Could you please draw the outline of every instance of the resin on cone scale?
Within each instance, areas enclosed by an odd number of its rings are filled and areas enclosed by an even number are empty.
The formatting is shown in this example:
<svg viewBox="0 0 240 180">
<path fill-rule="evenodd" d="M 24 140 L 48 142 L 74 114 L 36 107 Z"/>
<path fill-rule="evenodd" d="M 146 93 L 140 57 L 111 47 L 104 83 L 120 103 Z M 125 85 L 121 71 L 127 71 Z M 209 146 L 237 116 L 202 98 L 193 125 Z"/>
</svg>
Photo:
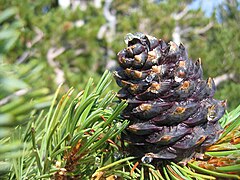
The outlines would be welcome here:
<svg viewBox="0 0 240 180">
<path fill-rule="evenodd" d="M 128 105 L 121 115 L 130 121 L 130 123 L 123 138 L 129 143 L 129 150 L 132 155 L 139 157 L 145 162 L 149 162 L 155 159 L 173 160 L 178 161 L 191 158 L 197 152 L 204 152 L 205 148 L 217 141 L 222 131 L 222 129 L 218 121 L 225 113 L 226 102 L 218 100 L 213 98 L 216 89 L 213 78 L 203 79 L 203 73 L 201 65 L 201 58 L 194 62 L 189 58 L 186 50 L 183 44 L 178 45 L 173 42 L 166 43 L 162 40 L 142 33 L 137 33 L 133 34 L 128 34 L 125 39 L 127 47 L 118 53 L 118 57 L 119 67 L 113 72 L 117 83 L 121 88 L 118 93 L 118 97 L 123 100 L 127 100 Z"/>
</svg>

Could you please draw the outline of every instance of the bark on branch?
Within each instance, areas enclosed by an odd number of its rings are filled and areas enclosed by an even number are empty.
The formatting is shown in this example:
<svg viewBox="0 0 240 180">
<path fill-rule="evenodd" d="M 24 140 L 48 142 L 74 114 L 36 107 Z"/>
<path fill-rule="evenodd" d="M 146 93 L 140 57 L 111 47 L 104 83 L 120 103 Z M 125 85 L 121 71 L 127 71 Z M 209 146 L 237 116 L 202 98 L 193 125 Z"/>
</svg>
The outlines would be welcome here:
<svg viewBox="0 0 240 180">
<path fill-rule="evenodd" d="M 207 25 L 202 28 L 198 28 L 194 30 L 194 33 L 197 34 L 204 34 L 205 33 L 213 27 L 214 24 L 211 20 Z"/>
<path fill-rule="evenodd" d="M 105 18 L 107 22 L 101 26 L 98 32 L 97 37 L 99 39 L 103 39 L 105 35 L 106 38 L 106 41 L 110 43 L 112 42 L 116 33 L 116 26 L 117 20 L 114 12 L 112 11 L 111 10 L 111 4 L 113 0 L 105 0 L 104 6 L 103 9 L 103 13 Z M 116 61 L 111 59 L 113 52 L 110 48 L 108 48 L 104 51 L 106 51 L 106 68 L 109 69 L 113 68 L 116 64 Z"/>
<path fill-rule="evenodd" d="M 175 12 L 172 16 L 174 19 L 174 20 L 179 21 L 181 19 L 188 13 L 189 9 L 187 6 L 182 10 L 182 11 L 176 14 Z"/>
<path fill-rule="evenodd" d="M 104 16 L 107 21 L 107 23 L 101 26 L 100 30 L 99 28 L 98 36 L 97 34 L 98 39 L 102 39 L 104 36 L 104 35 L 108 34 L 107 39 L 107 41 L 111 42 L 112 41 L 116 31 L 116 16 L 112 13 L 110 9 L 111 5 L 111 4 L 113 0 L 105 0 L 105 3 L 103 8 L 103 12 Z"/>
<path fill-rule="evenodd" d="M 65 80 L 64 76 L 64 72 L 60 69 L 60 67 L 59 63 L 55 62 L 54 59 L 60 55 L 65 52 L 66 48 L 62 47 L 58 49 L 54 48 L 50 48 L 47 53 L 47 60 L 50 66 L 53 68 L 56 75 L 55 81 L 57 85 L 58 85 L 62 84 Z"/>
<path fill-rule="evenodd" d="M 11 94 L 4 98 L 0 100 L 0 106 L 1 106 L 7 103 L 12 99 L 17 96 L 22 96 L 29 92 L 29 89 L 25 88 L 27 89 L 21 89 L 17 91 L 12 94 Z"/>
<path fill-rule="evenodd" d="M 33 29 L 36 34 L 36 36 L 30 41 L 29 41 L 26 45 L 28 49 L 17 59 L 16 63 L 19 64 L 23 63 L 27 58 L 33 54 L 35 53 L 31 50 L 29 49 L 31 48 L 37 43 L 41 41 L 43 39 L 44 35 L 44 34 L 38 27 L 34 27 Z"/>
<path fill-rule="evenodd" d="M 225 81 L 227 81 L 234 78 L 235 76 L 235 74 L 233 73 L 229 73 L 231 74 L 225 74 L 218 76 L 214 78 L 215 85 L 217 86 L 221 83 Z"/>
<path fill-rule="evenodd" d="M 184 28 L 179 25 L 180 24 L 179 21 L 184 18 L 185 20 L 189 18 L 188 16 L 191 16 L 190 12 L 189 14 L 189 9 L 187 5 L 182 11 L 178 13 L 174 13 L 171 15 L 174 20 L 176 21 L 176 25 L 173 31 L 172 36 L 174 42 L 178 44 L 183 40 L 181 40 L 181 36 L 190 32 L 193 32 L 194 34 L 198 34 L 198 35 L 206 33 L 207 31 L 213 27 L 214 23 L 211 21 L 205 26 L 201 28 L 196 28 L 190 27 Z"/>
<path fill-rule="evenodd" d="M 171 15 L 176 22 L 176 25 L 173 31 L 172 36 L 174 42 L 179 45 L 181 41 L 181 27 L 180 27 L 178 22 L 189 12 L 189 9 L 187 5 L 181 12 L 177 13 L 175 13 Z"/>
</svg>

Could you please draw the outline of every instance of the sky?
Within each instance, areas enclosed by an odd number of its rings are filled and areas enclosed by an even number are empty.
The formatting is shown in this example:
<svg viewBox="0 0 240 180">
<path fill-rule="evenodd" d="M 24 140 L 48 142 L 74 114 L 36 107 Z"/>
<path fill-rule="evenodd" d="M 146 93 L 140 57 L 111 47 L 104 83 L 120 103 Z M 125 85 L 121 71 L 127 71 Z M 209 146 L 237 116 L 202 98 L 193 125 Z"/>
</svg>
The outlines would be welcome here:
<svg viewBox="0 0 240 180">
<path fill-rule="evenodd" d="M 205 15 L 209 17 L 213 12 L 215 7 L 224 2 L 224 0 L 195 0 L 190 6 L 189 4 L 189 8 L 192 9 L 198 9 L 200 6 L 205 13 Z"/>
</svg>

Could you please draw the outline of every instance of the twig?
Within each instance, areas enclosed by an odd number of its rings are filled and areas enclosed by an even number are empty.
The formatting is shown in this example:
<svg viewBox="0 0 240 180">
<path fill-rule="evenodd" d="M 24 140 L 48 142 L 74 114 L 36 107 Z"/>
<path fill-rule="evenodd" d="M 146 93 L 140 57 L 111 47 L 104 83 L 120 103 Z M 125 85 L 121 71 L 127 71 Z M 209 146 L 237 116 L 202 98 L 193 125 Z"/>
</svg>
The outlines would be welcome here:
<svg viewBox="0 0 240 180">
<path fill-rule="evenodd" d="M 42 40 L 43 36 L 44 38 L 44 33 L 41 31 L 42 30 L 37 27 L 35 27 L 33 28 L 36 34 L 36 35 L 33 39 L 33 40 L 27 43 L 27 47 L 30 48 L 41 40 Z"/>
<path fill-rule="evenodd" d="M 194 33 L 197 34 L 203 34 L 212 28 L 214 24 L 211 20 L 207 25 L 202 28 L 198 28 L 194 30 Z"/>
<path fill-rule="evenodd" d="M 8 95 L 8 96 L 3 98 L 3 99 L 0 100 L 0 106 L 1 106 L 7 103 L 13 98 L 16 96 L 20 96 L 25 95 L 28 91 L 29 93 L 29 89 L 25 88 L 26 89 L 21 89 L 17 91 L 12 94 Z"/>
<path fill-rule="evenodd" d="M 50 66 L 53 68 L 56 75 L 55 81 L 57 85 L 58 85 L 62 84 L 65 80 L 64 76 L 64 72 L 58 67 L 60 66 L 59 63 L 55 62 L 54 59 L 60 55 L 65 52 L 66 48 L 62 47 L 58 49 L 52 47 L 52 48 L 49 49 L 47 53 L 47 60 Z"/>
<path fill-rule="evenodd" d="M 23 63 L 27 58 L 33 54 L 34 54 L 30 48 L 31 48 L 37 43 L 43 39 L 44 35 L 44 34 L 38 27 L 34 27 L 34 32 L 35 30 L 36 35 L 33 39 L 33 40 L 27 43 L 26 45 L 28 49 L 16 60 L 16 63 L 19 64 Z"/>
<path fill-rule="evenodd" d="M 109 25 L 105 24 L 101 26 L 98 32 L 97 37 L 99 39 L 103 39 L 103 38 L 107 31 L 108 26 Z"/>
<path fill-rule="evenodd" d="M 180 27 L 178 22 L 187 14 L 189 10 L 188 6 L 186 6 L 182 11 L 178 13 L 174 13 L 171 15 L 176 22 L 176 25 L 172 34 L 173 41 L 178 44 L 180 44 L 181 40 L 181 33 L 182 35 L 181 31 L 182 33 L 181 27 Z"/>
<path fill-rule="evenodd" d="M 22 63 L 30 56 L 31 52 L 32 51 L 28 50 L 26 51 L 17 59 L 16 64 L 21 64 Z"/>
<path fill-rule="evenodd" d="M 99 39 L 104 38 L 102 37 L 106 34 L 108 34 L 107 39 L 108 42 L 112 42 L 114 36 L 116 31 L 116 16 L 110 11 L 110 7 L 112 2 L 112 0 L 105 0 L 104 9 L 103 7 L 103 12 L 104 16 L 107 21 L 107 23 L 101 26 L 100 30 L 99 28 L 98 37 Z"/>
<path fill-rule="evenodd" d="M 217 86 L 221 83 L 228 80 L 232 79 L 236 76 L 235 75 L 234 73 L 226 74 L 228 73 L 221 75 L 214 78 L 215 85 Z"/>
<path fill-rule="evenodd" d="M 98 39 L 103 39 L 105 35 L 107 43 L 111 43 L 113 40 L 116 33 L 116 26 L 117 20 L 114 12 L 111 11 L 111 4 L 113 0 L 105 0 L 104 6 L 103 9 L 103 13 L 106 20 L 107 21 L 106 24 L 102 25 L 99 30 L 97 36 Z M 110 48 L 106 48 L 105 50 L 106 58 L 105 57 L 106 63 L 106 68 L 109 69 L 113 68 L 114 65 L 115 67 L 115 61 L 111 59 L 113 52 Z"/>
<path fill-rule="evenodd" d="M 187 5 L 182 11 L 176 14 L 177 13 L 172 14 L 172 16 L 174 19 L 174 20 L 178 21 L 184 17 L 184 16 L 188 13 L 189 9 Z"/>
<path fill-rule="evenodd" d="M 174 42 L 179 45 L 181 41 L 181 29 L 179 25 L 176 25 L 172 34 L 173 42 Z"/>
<path fill-rule="evenodd" d="M 178 13 L 174 13 L 171 15 L 174 20 L 176 21 L 176 25 L 173 31 L 172 36 L 174 42 L 178 44 L 180 44 L 181 40 L 181 36 L 190 32 L 192 32 L 199 35 L 199 34 L 203 34 L 213 27 L 214 23 L 211 21 L 205 26 L 201 28 L 195 28 L 191 27 L 183 28 L 179 25 L 179 21 L 184 18 L 184 19 L 188 19 L 191 14 L 187 13 L 189 12 L 189 9 L 187 5 L 182 11 Z"/>
<path fill-rule="evenodd" d="M 194 30 L 192 27 L 188 27 L 180 31 L 181 36 L 182 34 L 186 34 Z"/>
</svg>

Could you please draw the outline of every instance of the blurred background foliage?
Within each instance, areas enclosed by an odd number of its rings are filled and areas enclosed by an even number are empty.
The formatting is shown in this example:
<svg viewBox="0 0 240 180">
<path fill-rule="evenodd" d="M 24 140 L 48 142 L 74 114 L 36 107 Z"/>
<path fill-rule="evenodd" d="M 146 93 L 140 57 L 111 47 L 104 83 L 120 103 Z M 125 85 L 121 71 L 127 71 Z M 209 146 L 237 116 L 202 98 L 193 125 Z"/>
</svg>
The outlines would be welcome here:
<svg viewBox="0 0 240 180">
<path fill-rule="evenodd" d="M 239 102 L 240 96 L 239 92 L 240 88 L 240 80 L 239 76 L 240 68 L 239 58 L 240 54 L 240 47 L 239 42 L 240 38 L 239 27 L 240 14 L 239 9 L 239 1 L 235 0 L 229 0 L 221 1 L 215 8 L 211 16 L 204 14 L 201 5 L 204 1 L 200 1 L 200 6 L 196 8 L 192 8 L 192 4 L 197 1 L 185 0 L 180 2 L 175 0 L 144 0 L 140 1 L 134 0 L 77 0 L 69 2 L 68 7 L 61 7 L 63 2 L 69 1 L 45 0 L 41 1 L 27 0 L 22 1 L 18 0 L 7 1 L 7 0 L 0 1 L 0 56 L 1 64 L 5 66 L 9 66 L 8 70 L 16 74 L 15 71 L 25 71 L 26 74 L 31 74 L 32 82 L 28 81 L 31 87 L 40 88 L 48 88 L 50 92 L 54 92 L 59 84 L 64 83 L 65 90 L 71 87 L 81 88 L 91 75 L 96 83 L 105 69 L 113 69 L 116 64 L 116 55 L 118 51 L 125 47 L 123 37 L 129 32 L 133 32 L 140 31 L 163 39 L 167 41 L 183 42 L 188 48 L 189 56 L 194 60 L 201 57 L 204 70 L 204 75 L 206 78 L 210 76 L 215 78 L 218 90 L 215 98 L 228 99 L 228 108 L 233 109 Z M 118 89 L 113 84 L 112 89 Z M 5 87 L 2 83 L 0 87 Z"/>
<path fill-rule="evenodd" d="M 194 60 L 201 58 L 205 77 L 214 77 L 217 86 L 216 99 L 228 99 L 228 110 L 234 109 L 239 104 L 240 94 L 240 42 L 240 2 L 236 0 L 221 0 L 209 16 L 200 7 L 207 1 L 195 0 L 186 0 L 180 1 L 172 0 L 72 0 L 67 4 L 68 0 L 43 0 L 39 1 L 31 0 L 0 0 L 0 7 L 0 174 L 9 172 L 10 166 L 5 159 L 18 156 L 25 146 L 17 141 L 23 141 L 17 134 L 12 133 L 13 129 L 20 129 L 34 118 L 38 117 L 39 113 L 51 104 L 52 95 L 60 84 L 64 83 L 60 91 L 60 97 L 71 87 L 77 88 L 76 93 L 83 89 L 90 76 L 96 85 L 106 69 L 112 70 L 117 66 L 116 54 L 125 47 L 123 39 L 128 32 L 142 32 L 169 41 L 173 41 L 177 43 L 183 42 L 186 46 L 190 57 Z M 118 87 L 112 82 L 108 88 L 117 91 Z M 198 1 L 200 5 L 193 8 L 192 4 Z"/>
</svg>

